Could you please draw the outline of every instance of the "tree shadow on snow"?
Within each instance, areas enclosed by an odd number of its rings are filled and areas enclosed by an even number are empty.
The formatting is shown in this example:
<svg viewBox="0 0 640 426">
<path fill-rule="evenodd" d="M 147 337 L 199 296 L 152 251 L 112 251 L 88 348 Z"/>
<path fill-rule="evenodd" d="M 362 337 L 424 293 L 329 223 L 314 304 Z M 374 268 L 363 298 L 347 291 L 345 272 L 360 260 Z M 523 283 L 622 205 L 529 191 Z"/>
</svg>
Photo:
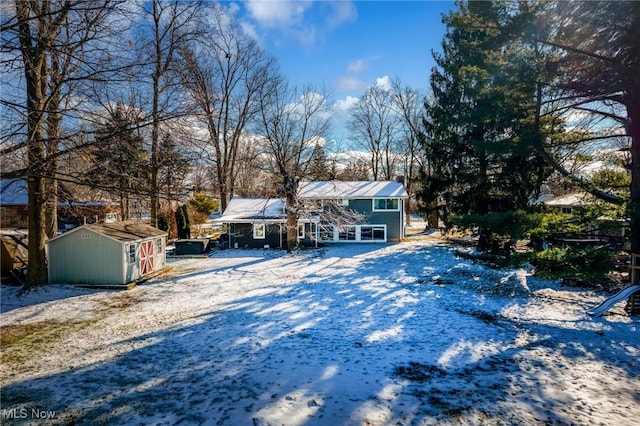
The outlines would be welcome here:
<svg viewBox="0 0 640 426">
<path fill-rule="evenodd" d="M 212 311 L 192 317 L 187 326 L 159 331 L 115 344 L 124 353 L 109 360 L 76 367 L 82 360 L 69 360 L 69 369 L 49 376 L 25 380 L 4 387 L 2 398 L 3 413 L 24 407 L 55 411 L 59 423 L 90 424 L 127 424 L 150 423 L 230 425 L 421 424 L 445 423 L 498 424 L 572 423 L 575 413 L 607 403 L 606 398 L 637 402 L 638 392 L 623 386 L 638 383 L 636 362 L 629 361 L 628 347 L 638 337 L 625 334 L 632 327 L 613 324 L 614 332 L 597 339 L 591 329 L 566 329 L 558 325 L 520 323 L 503 317 L 499 312 L 514 300 L 487 298 L 455 282 L 445 283 L 434 278 L 465 265 L 450 255 L 448 246 L 395 248 L 386 252 L 386 246 L 373 245 L 345 251 L 330 249 L 324 255 L 293 255 L 285 259 L 289 266 L 310 269 L 303 281 L 284 285 L 270 294 L 236 299 Z M 587 397 L 601 395 L 601 389 L 582 389 L 579 379 L 593 363 L 603 366 L 606 374 L 620 378 L 619 394 L 603 396 L 591 406 Z M 8 423 L 23 421 L 4 419 Z"/>
</svg>

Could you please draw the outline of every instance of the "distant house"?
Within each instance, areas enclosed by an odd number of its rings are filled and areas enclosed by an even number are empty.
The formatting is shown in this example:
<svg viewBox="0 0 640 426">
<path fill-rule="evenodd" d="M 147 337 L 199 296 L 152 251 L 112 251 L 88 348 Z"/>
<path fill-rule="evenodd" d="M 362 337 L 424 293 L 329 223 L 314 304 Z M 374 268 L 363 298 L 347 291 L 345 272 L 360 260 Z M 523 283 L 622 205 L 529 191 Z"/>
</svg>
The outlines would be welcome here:
<svg viewBox="0 0 640 426">
<path fill-rule="evenodd" d="M 586 228 L 583 232 L 579 233 L 576 237 L 584 238 L 605 237 L 624 238 L 630 230 L 628 220 L 612 219 L 613 218 L 603 216 L 593 220 Z M 542 201 L 545 207 L 551 210 L 567 214 L 576 214 L 589 206 L 594 205 L 594 197 L 586 192 L 574 192 L 563 195 L 547 198 Z M 597 242 L 606 241 L 602 239 L 596 239 Z"/>
<path fill-rule="evenodd" d="M 572 214 L 585 207 L 592 204 L 588 194 L 583 192 L 575 192 L 558 196 L 554 196 L 543 200 L 542 202 L 546 207 L 562 213 Z"/>
<path fill-rule="evenodd" d="M 320 182 L 300 182 L 298 196 L 302 205 L 298 225 L 298 238 L 302 241 L 325 243 L 348 242 L 377 242 L 400 241 L 404 236 L 404 201 L 407 197 L 407 193 L 402 183 L 395 181 L 322 181 Z M 286 205 L 283 199 L 243 199 L 235 198 L 230 200 L 229 204 L 217 222 L 227 224 L 228 229 L 230 247 L 271 247 L 284 248 L 286 244 Z"/>
<path fill-rule="evenodd" d="M 57 209 L 59 231 L 65 231 L 84 224 L 117 222 L 120 218 L 120 208 L 118 203 L 103 201 L 92 201 L 80 202 L 73 200 L 68 193 L 60 194 Z M 28 201 L 27 182 L 23 179 L 0 181 L 0 228 L 28 228 Z"/>
<path fill-rule="evenodd" d="M 150 225 L 136 222 L 118 222 L 112 223 L 83 225 L 47 241 L 49 265 L 49 283 L 94 284 L 127 284 L 162 269 L 165 265 L 165 245 L 166 233 Z"/>
</svg>

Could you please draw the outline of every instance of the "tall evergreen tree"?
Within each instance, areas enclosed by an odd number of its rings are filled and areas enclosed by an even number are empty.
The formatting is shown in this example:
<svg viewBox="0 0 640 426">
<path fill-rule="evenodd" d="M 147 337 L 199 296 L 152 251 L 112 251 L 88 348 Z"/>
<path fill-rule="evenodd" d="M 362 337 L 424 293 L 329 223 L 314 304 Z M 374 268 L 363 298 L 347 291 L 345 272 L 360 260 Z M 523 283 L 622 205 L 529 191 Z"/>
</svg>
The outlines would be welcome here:
<svg viewBox="0 0 640 426">
<path fill-rule="evenodd" d="M 133 197 L 140 197 L 148 192 L 148 186 L 145 150 L 143 146 L 143 138 L 133 131 L 134 124 L 128 118 L 124 107 L 119 105 L 112 112 L 102 128 L 97 130 L 96 147 L 92 154 L 93 167 L 88 171 L 88 178 L 95 187 L 107 189 L 119 197 L 122 216 L 126 220 L 130 215 L 130 202 Z"/>
<path fill-rule="evenodd" d="M 626 135 L 628 139 L 630 186 L 630 198 L 622 198 L 611 192 L 600 191 L 584 180 L 571 175 L 558 162 L 554 164 L 562 174 L 598 197 L 613 204 L 623 204 L 628 201 L 631 227 L 630 239 L 632 252 L 640 255 L 640 38 L 637 33 L 640 23 L 640 3 L 635 1 L 617 2 L 601 1 L 557 2 L 549 13 L 540 17 L 540 28 L 549 28 L 553 30 L 537 35 L 536 39 L 547 46 L 553 46 L 564 53 L 559 72 L 560 87 L 565 89 L 564 95 L 569 101 L 568 107 L 571 111 L 598 117 L 596 128 L 590 129 L 590 137 L 578 141 L 583 144 L 593 140 L 605 142 L 604 146 L 613 146 L 612 141 Z"/>
<path fill-rule="evenodd" d="M 540 54 L 533 45 L 524 43 L 522 37 L 516 37 L 521 27 L 536 16 L 528 10 L 513 10 L 512 4 L 505 2 L 458 2 L 459 10 L 444 18 L 448 29 L 443 42 L 443 54 L 433 54 L 437 65 L 431 76 L 432 98 L 425 103 L 427 115 L 425 122 L 426 135 L 423 139 L 429 163 L 420 196 L 429 205 L 439 198 L 445 199 L 448 214 L 485 214 L 525 208 L 531 197 L 535 196 L 550 170 L 533 145 L 539 138 L 531 136 L 548 131 L 534 119 L 537 105 L 536 55 Z"/>
<path fill-rule="evenodd" d="M 331 179 L 331 170 L 328 164 L 325 152 L 323 147 L 317 142 L 312 153 L 310 162 L 308 170 L 308 178 L 314 181 L 323 181 Z"/>
</svg>

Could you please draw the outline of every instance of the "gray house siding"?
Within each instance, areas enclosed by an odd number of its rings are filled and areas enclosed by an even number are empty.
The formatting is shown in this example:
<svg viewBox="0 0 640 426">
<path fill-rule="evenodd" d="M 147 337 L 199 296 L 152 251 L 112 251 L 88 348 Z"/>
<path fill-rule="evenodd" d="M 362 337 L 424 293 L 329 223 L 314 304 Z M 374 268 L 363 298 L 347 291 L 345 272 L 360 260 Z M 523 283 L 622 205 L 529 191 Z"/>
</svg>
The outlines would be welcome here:
<svg viewBox="0 0 640 426">
<path fill-rule="evenodd" d="M 247 223 L 236 223 L 231 225 L 230 247 L 235 247 L 236 243 L 239 249 L 246 246 L 250 248 L 263 248 L 266 244 L 271 248 L 283 248 L 286 239 L 284 235 L 281 236 L 281 226 L 278 224 L 265 224 L 266 228 L 266 234 L 264 239 L 255 239 L 253 235 L 253 224 Z"/>
<path fill-rule="evenodd" d="M 397 241 L 404 237 L 402 234 L 402 211 L 392 211 L 390 212 L 372 212 L 370 218 L 369 216 L 368 222 L 372 224 L 383 224 L 387 225 L 387 241 Z"/>
<path fill-rule="evenodd" d="M 364 224 L 381 225 L 386 225 L 387 229 L 387 235 L 386 236 L 388 241 L 397 241 L 404 237 L 403 232 L 403 200 L 398 198 L 398 210 L 384 211 L 373 211 L 373 199 L 351 199 L 348 208 L 362 214 L 367 215 L 364 219 Z"/>
<path fill-rule="evenodd" d="M 94 284 L 125 284 L 125 275 L 123 269 L 123 252 L 122 245 L 116 241 L 105 237 L 89 229 L 80 229 L 67 237 L 53 240 L 49 243 L 49 279 L 51 283 Z"/>
</svg>

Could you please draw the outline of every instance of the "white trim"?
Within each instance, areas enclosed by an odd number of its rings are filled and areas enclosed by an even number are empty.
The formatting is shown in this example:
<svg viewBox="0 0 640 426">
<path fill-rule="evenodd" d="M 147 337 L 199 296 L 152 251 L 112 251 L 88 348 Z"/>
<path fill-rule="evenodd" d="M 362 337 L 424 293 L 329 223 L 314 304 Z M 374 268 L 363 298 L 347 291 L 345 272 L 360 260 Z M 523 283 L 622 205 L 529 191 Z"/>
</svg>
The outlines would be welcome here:
<svg viewBox="0 0 640 426">
<path fill-rule="evenodd" d="M 253 239 L 266 239 L 266 224 L 264 223 L 254 223 L 252 229 L 253 227 Z"/>
<path fill-rule="evenodd" d="M 125 244 L 126 248 L 127 264 L 130 265 L 136 264 L 138 256 L 138 250 L 137 248 L 138 244 L 134 242 L 135 243 L 129 243 Z M 133 253 L 133 262 L 131 256 Z M 132 249 L 133 247 L 133 251 L 132 253 Z"/>
<path fill-rule="evenodd" d="M 375 212 L 393 212 L 400 211 L 400 207 L 401 201 L 399 198 L 373 198 L 372 201 L 372 211 Z M 376 208 L 376 201 L 378 201 L 379 200 L 384 200 L 387 205 L 388 201 L 395 201 L 397 207 L 393 208 Z"/>
<path fill-rule="evenodd" d="M 384 242 L 388 241 L 387 232 L 387 224 L 381 224 L 349 225 L 336 226 L 332 225 L 324 225 L 320 224 L 317 236 L 318 241 L 328 243 L 334 242 L 339 243 Z M 371 238 L 363 238 L 363 228 L 370 228 L 370 234 Z M 382 231 L 383 237 L 378 239 L 373 238 L 376 231 Z M 322 238 L 324 233 L 324 236 L 330 236 L 330 238 Z M 343 238 L 341 240 L 341 233 Z"/>
</svg>

